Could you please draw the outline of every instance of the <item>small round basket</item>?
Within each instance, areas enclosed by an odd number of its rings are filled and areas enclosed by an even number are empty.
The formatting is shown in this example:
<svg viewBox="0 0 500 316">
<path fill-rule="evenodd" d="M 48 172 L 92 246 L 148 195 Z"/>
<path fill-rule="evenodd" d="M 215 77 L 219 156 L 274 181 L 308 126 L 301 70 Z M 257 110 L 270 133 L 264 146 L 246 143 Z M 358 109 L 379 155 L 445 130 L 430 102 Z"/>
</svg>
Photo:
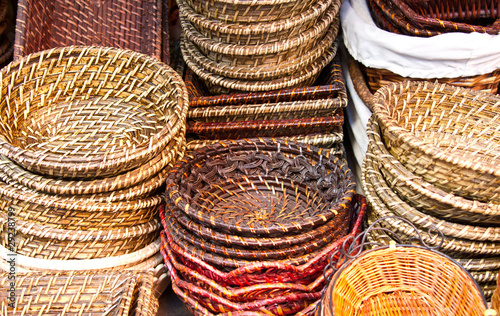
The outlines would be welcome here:
<svg viewBox="0 0 500 316">
<path fill-rule="evenodd" d="M 426 181 L 444 190 L 467 198 L 496 203 L 500 202 L 500 167 L 498 163 L 500 156 L 500 122 L 498 114 L 500 105 L 500 97 L 491 94 L 435 83 L 410 81 L 397 84 L 387 85 L 378 90 L 374 97 L 373 111 L 380 125 L 386 146 L 394 157 L 400 161 L 411 172 L 422 177 Z"/>
<path fill-rule="evenodd" d="M 379 247 L 363 252 L 356 258 L 343 265 L 336 274 L 327 288 L 325 298 L 322 302 L 323 315 L 356 315 L 360 313 L 364 315 L 396 315 L 397 311 L 409 311 L 413 314 L 462 315 L 483 315 L 487 308 L 485 299 L 477 284 L 466 270 L 452 259 L 438 252 L 416 246 L 398 245 L 394 247 Z"/>
<path fill-rule="evenodd" d="M 180 76 L 170 67 L 151 57 L 130 51 L 115 48 L 77 46 L 52 49 L 32 54 L 15 61 L 1 70 L 1 88 L 0 153 L 4 155 L 26 169 L 46 176 L 77 179 L 85 179 L 111 176 L 136 168 L 161 153 L 174 136 L 178 135 L 185 122 L 188 105 L 187 90 Z"/>
<path fill-rule="evenodd" d="M 261 236 L 269 237 L 296 234 L 322 225 L 329 221 L 342 218 L 341 213 L 347 212 L 354 195 L 355 183 L 346 162 L 338 157 L 331 157 L 329 153 L 308 145 L 266 138 L 260 139 L 247 139 L 223 142 L 200 149 L 186 156 L 171 169 L 166 181 L 167 185 L 167 197 L 181 211 L 185 212 L 188 216 L 220 231 L 252 237 Z"/>
</svg>

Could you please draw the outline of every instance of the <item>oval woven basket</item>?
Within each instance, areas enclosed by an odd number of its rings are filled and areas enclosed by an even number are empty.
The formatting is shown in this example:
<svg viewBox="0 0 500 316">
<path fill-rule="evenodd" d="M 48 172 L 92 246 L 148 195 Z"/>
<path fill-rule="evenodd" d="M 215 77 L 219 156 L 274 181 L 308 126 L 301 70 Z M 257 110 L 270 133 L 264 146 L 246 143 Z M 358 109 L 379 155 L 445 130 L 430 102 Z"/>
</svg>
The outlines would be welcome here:
<svg viewBox="0 0 500 316">
<path fill-rule="evenodd" d="M 0 153 L 17 163 L 27 170 L 50 176 L 79 179 L 110 176 L 136 168 L 160 153 L 180 130 L 185 121 L 188 106 L 187 91 L 181 78 L 174 70 L 153 58 L 135 52 L 106 47 L 65 47 L 37 53 L 21 58 L 2 69 L 2 101 L 0 107 L 4 116 L 0 123 Z"/>
<path fill-rule="evenodd" d="M 379 125 L 377 121 L 371 118 L 367 125 L 367 132 L 370 142 L 369 144 L 370 150 L 373 154 L 372 158 L 383 175 L 391 189 L 409 204 L 415 208 L 422 211 L 442 218 L 448 220 L 468 224 L 473 223 L 495 225 L 500 224 L 500 205 L 492 203 L 485 203 L 478 201 L 466 199 L 443 191 L 410 172 L 396 159 L 388 152 L 381 139 Z"/>
<path fill-rule="evenodd" d="M 240 0 L 186 0 L 190 7 L 199 14 L 202 14 L 208 18 L 218 20 L 225 22 L 242 23 L 256 23 L 288 19 L 307 10 L 312 5 L 317 1 L 315 0 L 298 1 L 292 0 L 267 0 L 255 2 L 256 1 Z"/>
<path fill-rule="evenodd" d="M 319 226 L 336 217 L 339 213 L 346 212 L 354 194 L 355 183 L 345 161 L 322 154 L 321 149 L 297 143 L 287 143 L 283 141 L 271 139 L 250 139 L 219 143 L 191 153 L 173 167 L 167 179 L 167 196 L 181 211 L 205 224 L 226 232 L 250 236 L 268 236 L 289 235 Z M 258 206 L 247 205 L 247 211 L 242 212 L 235 209 L 222 212 L 211 210 L 209 204 L 206 209 L 195 203 L 203 190 L 199 190 L 207 185 L 218 184 L 218 181 L 240 183 L 243 187 L 232 192 L 241 199 L 265 204 Z M 298 196 L 288 189 L 280 188 L 278 182 L 291 187 L 305 187 L 305 192 L 311 192 L 317 198 Z M 266 198 L 266 194 L 280 190 L 279 197 Z M 306 207 L 307 203 L 318 204 L 321 210 Z M 261 177 L 276 177 L 274 184 L 272 180 L 257 179 Z M 228 205 L 240 202 L 232 197 Z M 270 209 L 261 209 L 267 203 Z M 223 206 L 225 201 L 217 205 Z M 246 174 L 253 175 L 247 178 Z"/>
<path fill-rule="evenodd" d="M 158 231 L 161 225 L 156 218 L 145 224 L 120 229 L 85 231 L 66 230 L 35 224 L 18 219 L 15 220 L 15 235 L 16 253 L 30 257 L 45 259 L 59 259 L 63 260 L 76 259 L 94 259 L 121 255 L 131 253 L 143 248 L 158 238 Z M 7 248 L 10 242 L 9 235 L 12 231 L 9 228 L 9 220 L 6 215 L 0 213 L 0 226 L 1 244 Z"/>
<path fill-rule="evenodd" d="M 137 168 L 115 176 L 100 179 L 82 180 L 70 180 L 56 179 L 43 176 L 30 172 L 22 168 L 4 156 L 0 155 L 0 178 L 7 183 L 15 183 L 39 192 L 49 194 L 70 195 L 83 197 L 91 195 L 95 198 L 100 193 L 114 192 L 112 196 L 104 195 L 106 203 L 121 200 L 130 200 L 136 198 L 144 197 L 157 189 L 164 181 L 163 171 L 169 163 L 175 161 L 184 154 L 186 143 L 184 135 L 186 129 L 183 127 L 180 135 L 174 137 L 161 153 Z"/>
<path fill-rule="evenodd" d="M 360 256 L 343 265 L 333 278 L 326 290 L 326 295 L 322 302 L 323 312 L 319 315 L 356 315 L 360 313 L 364 315 L 395 315 L 395 311 L 402 310 L 410 310 L 415 314 L 466 315 L 483 315 L 487 308 L 485 299 L 479 287 L 466 270 L 451 259 L 438 252 L 415 246 L 407 246 L 399 245 L 394 247 L 380 247 L 363 252 Z"/>
<path fill-rule="evenodd" d="M 318 0 L 309 8 L 305 11 L 288 19 L 266 22 L 242 24 L 227 22 L 223 22 L 206 18 L 203 14 L 198 14 L 188 6 L 184 0 L 178 1 L 180 13 L 180 17 L 185 19 L 191 23 L 203 36 L 222 43 L 251 46 L 267 43 L 281 42 L 305 32 L 316 24 L 322 17 L 328 8 L 335 7 L 336 11 L 334 14 L 337 16 L 340 8 L 340 1 L 326 0 Z"/>
<path fill-rule="evenodd" d="M 331 27 L 322 39 L 318 41 L 316 46 L 305 52 L 291 59 L 287 59 L 275 64 L 255 65 L 251 66 L 238 64 L 234 65 L 223 64 L 207 57 L 190 41 L 186 39 L 183 43 L 183 52 L 184 56 L 188 56 L 190 60 L 200 68 L 215 75 L 223 76 L 229 78 L 244 80 L 263 80 L 276 79 L 282 76 L 288 76 L 295 72 L 306 68 L 329 51 L 329 49 L 333 44 L 337 49 L 337 42 L 334 41 L 337 37 L 340 22 L 337 17 Z"/>
<path fill-rule="evenodd" d="M 494 202 L 500 202 L 500 169 L 498 165 L 500 154 L 500 139 L 498 131 L 500 124 L 498 117 L 500 99 L 493 95 L 447 85 L 424 82 L 408 82 L 384 86 L 375 94 L 373 109 L 381 128 L 385 143 L 391 154 L 413 173 L 421 176 L 426 181 L 444 190 L 465 197 Z"/>
<path fill-rule="evenodd" d="M 207 57 L 212 60 L 221 64 L 232 66 L 262 67 L 266 65 L 272 65 L 293 59 L 312 50 L 327 32 L 336 17 L 334 8 L 329 8 L 321 20 L 308 30 L 294 37 L 278 42 L 255 45 L 239 45 L 222 43 L 208 38 L 199 33 L 188 21 L 181 19 L 182 27 L 187 40 L 193 42 L 200 51 Z"/>
<path fill-rule="evenodd" d="M 398 233 L 403 237 L 407 239 L 415 234 L 415 229 L 400 220 L 393 218 L 395 216 L 401 216 L 414 223 L 417 227 L 417 232 L 422 236 L 422 240 L 429 245 L 436 246 L 441 243 L 441 239 L 435 234 L 430 234 L 432 227 L 437 227 L 441 230 L 440 222 L 449 225 L 445 228 L 449 234 L 444 233 L 444 239 L 440 249 L 443 253 L 465 256 L 463 255 L 490 256 L 500 254 L 500 243 L 491 241 L 486 237 L 491 236 L 495 237 L 495 233 L 492 234 L 483 227 L 462 225 L 460 226 L 442 221 L 435 221 L 433 226 L 426 220 L 433 218 L 427 215 L 420 218 L 413 216 L 407 214 L 408 209 L 404 208 L 405 203 L 398 198 L 397 195 L 390 195 L 391 190 L 387 186 L 378 176 L 380 175 L 377 167 L 373 165 L 370 157 L 371 153 L 367 153 L 363 165 L 362 181 L 365 192 L 372 211 L 368 216 L 368 222 L 371 223 L 377 219 L 388 216 L 383 222 L 385 226 Z M 477 239 L 466 239 L 471 235 Z M 476 228 L 479 228 L 480 232 L 476 232 Z M 391 196 L 384 196 L 384 193 Z"/>
</svg>

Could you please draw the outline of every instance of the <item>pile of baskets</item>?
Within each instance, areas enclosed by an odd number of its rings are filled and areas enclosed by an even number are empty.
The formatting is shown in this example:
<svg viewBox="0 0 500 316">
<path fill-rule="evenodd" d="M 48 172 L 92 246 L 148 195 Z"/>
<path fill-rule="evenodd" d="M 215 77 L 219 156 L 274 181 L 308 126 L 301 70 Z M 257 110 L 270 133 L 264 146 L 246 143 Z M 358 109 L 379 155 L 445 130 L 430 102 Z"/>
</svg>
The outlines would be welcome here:
<svg viewBox="0 0 500 316">
<path fill-rule="evenodd" d="M 159 0 L 131 0 L 127 1 L 115 0 L 72 1 L 58 0 L 40 1 L 36 0 L 19 0 L 17 16 L 14 58 L 18 58 L 33 53 L 52 48 L 79 45 L 89 46 L 94 45 L 114 47 L 131 50 L 155 57 L 168 64 L 169 60 L 169 53 L 168 14 L 167 1 Z"/>
<path fill-rule="evenodd" d="M 1 253 L 17 252 L 17 270 L 86 270 L 110 268 L 121 269 L 129 267 L 154 267 L 161 262 L 159 232 L 161 225 L 157 214 L 168 166 L 183 155 L 185 148 L 185 122 L 188 105 L 186 86 L 176 72 L 156 59 L 139 53 L 115 48 L 73 46 L 35 53 L 14 61 L 2 70 L 0 140 L 0 202 L 2 206 L 0 214 Z M 4 261 L 1 268 L 9 270 L 8 263 Z"/>
<path fill-rule="evenodd" d="M 450 32 L 463 32 L 468 33 L 473 32 L 486 33 L 496 35 L 500 32 L 500 25 L 497 20 L 500 16 L 500 4 L 499 0 L 491 1 L 475 0 L 471 1 L 453 0 L 439 0 L 435 1 L 417 0 L 368 0 L 372 14 L 378 26 L 389 31 L 414 36 L 420 36 L 427 37 Z"/>
<path fill-rule="evenodd" d="M 209 96 L 205 87 L 192 72 L 187 72 L 185 79 L 190 99 L 190 109 L 188 113 L 187 132 L 189 140 L 188 150 L 194 150 L 203 146 L 225 139 L 237 139 L 251 137 L 281 137 L 294 141 L 298 141 L 324 148 L 329 148 L 334 154 L 343 154 L 342 144 L 343 138 L 342 125 L 344 121 L 343 109 L 347 103 L 346 91 L 339 59 L 335 58 L 323 71 L 318 79 L 317 85 L 305 88 L 285 89 L 275 91 L 213 96 Z"/>
<path fill-rule="evenodd" d="M 204 81 L 213 94 L 229 93 L 235 91 L 267 91 L 312 85 L 323 68 L 332 60 L 336 53 L 334 42 L 339 30 L 339 13 L 341 1 L 335 0 L 311 0 L 300 2 L 285 0 L 245 1 L 229 0 L 179 0 L 180 17 L 185 38 L 180 45 L 186 65 Z"/>
<path fill-rule="evenodd" d="M 255 139 L 219 143 L 202 148 L 186 156 L 172 168 L 167 179 L 166 205 L 160 214 L 164 227 L 162 234 L 162 253 L 172 277 L 173 290 L 193 312 L 208 315 L 232 312 L 252 312 L 252 315 L 285 314 L 310 315 L 319 299 L 327 277 L 331 274 L 331 270 L 325 268 L 331 255 L 349 237 L 359 233 L 365 207 L 364 198 L 354 194 L 355 184 L 345 162 L 304 144 L 272 140 Z"/>
<path fill-rule="evenodd" d="M 152 272 L 110 271 L 97 273 L 79 272 L 54 272 L 20 273 L 15 274 L 15 280 L 9 273 L 0 273 L 0 286 L 3 290 L 0 296 L 0 307 L 2 311 L 9 311 L 13 314 L 35 315 L 88 314 L 131 316 L 151 316 L 157 314 L 159 303 L 154 288 L 154 276 Z M 14 279 L 15 286 L 11 286 Z"/>
<path fill-rule="evenodd" d="M 497 278 L 500 265 L 500 172 L 498 164 L 500 153 L 499 122 L 498 115 L 500 100 L 496 95 L 437 83 L 411 82 L 386 85 L 374 95 L 373 106 L 374 115 L 369 121 L 367 131 L 370 140 L 364 162 L 362 178 L 366 197 L 373 210 L 368 217 L 369 223 L 386 216 L 400 216 L 415 224 L 424 242 L 428 245 L 439 247 L 441 252 L 448 254 L 464 265 L 484 290 L 486 296 L 491 296 Z M 415 233 L 413 228 L 401 221 L 393 218 L 386 218 L 383 222 L 385 226 L 403 236 L 410 236 Z M 443 233 L 444 240 L 434 231 L 435 226 Z M 380 239 L 375 233 L 371 238 Z"/>
</svg>

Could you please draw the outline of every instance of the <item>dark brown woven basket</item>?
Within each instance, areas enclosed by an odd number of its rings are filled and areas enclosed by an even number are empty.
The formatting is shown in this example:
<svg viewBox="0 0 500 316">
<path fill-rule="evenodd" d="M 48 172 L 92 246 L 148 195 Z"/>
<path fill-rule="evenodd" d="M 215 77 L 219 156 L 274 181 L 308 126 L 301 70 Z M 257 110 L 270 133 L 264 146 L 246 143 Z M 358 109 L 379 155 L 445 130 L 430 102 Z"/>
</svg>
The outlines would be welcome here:
<svg viewBox="0 0 500 316">
<path fill-rule="evenodd" d="M 338 133 L 342 132 L 342 126 L 344 122 L 343 110 L 339 109 L 334 115 L 325 117 L 284 119 L 276 120 L 245 121 L 223 122 L 195 122 L 189 121 L 187 127 L 187 133 L 196 135 L 202 139 L 236 139 L 256 137 L 277 137 L 303 135 L 323 133 Z"/>
<path fill-rule="evenodd" d="M 342 160 L 322 154 L 321 150 L 301 144 L 269 139 L 254 139 L 219 143 L 191 153 L 173 167 L 167 180 L 167 196 L 178 208 L 190 216 L 208 225 L 227 232 L 236 232 L 242 235 L 253 236 L 257 235 L 266 236 L 289 235 L 319 226 L 336 217 L 347 210 L 354 193 L 355 184 L 350 171 Z M 236 194 L 226 201 L 219 201 L 217 208 L 227 203 L 231 208 L 224 211 L 220 209 L 214 213 L 214 206 L 207 205 L 205 201 L 209 196 L 203 197 L 204 191 L 208 192 L 219 189 L 222 194 Z M 244 201 L 256 203 L 269 203 L 269 209 L 261 209 L 265 204 L 259 206 L 248 204 L 245 212 L 239 211 L 230 215 L 235 210 L 230 204 L 236 205 Z M 295 189 L 313 194 L 308 196 L 298 195 L 294 193 Z M 235 190 L 216 186 L 220 183 L 231 184 Z M 268 199 L 266 195 L 271 192 L 276 197 Z M 313 209 L 306 205 L 318 204 Z M 267 221 L 272 218 L 273 222 Z"/>
<path fill-rule="evenodd" d="M 43 1 L 33 0 L 20 0 L 18 6 L 14 58 L 19 58 L 26 55 L 51 48 L 78 45 L 94 45 L 116 47 L 140 52 L 157 58 L 168 64 L 169 60 L 169 49 L 168 14 L 167 1 L 155 0 L 132 0 L 124 2 L 119 0 L 70 1 L 54 0 Z"/>
<path fill-rule="evenodd" d="M 429 29 L 441 30 L 444 32 L 464 32 L 468 33 L 473 32 L 488 33 L 494 35 L 498 35 L 500 28 L 498 21 L 500 14 L 500 2 L 496 0 L 491 1 L 479 0 L 466 1 L 460 0 L 441 0 L 433 1 L 411 0 L 390 0 L 394 5 L 398 6 L 405 16 L 408 22 Z"/>
<path fill-rule="evenodd" d="M 187 92 L 180 76 L 168 66 L 146 55 L 114 48 L 96 47 L 65 47 L 37 53 L 18 59 L 2 69 L 4 98 L 0 106 L 4 114 L 0 129 L 2 134 L 1 153 L 28 170 L 53 177 L 84 179 L 111 176 L 136 168 L 161 153 L 170 141 L 183 129 L 188 106 Z M 14 125 L 14 117 L 18 118 Z"/>
</svg>

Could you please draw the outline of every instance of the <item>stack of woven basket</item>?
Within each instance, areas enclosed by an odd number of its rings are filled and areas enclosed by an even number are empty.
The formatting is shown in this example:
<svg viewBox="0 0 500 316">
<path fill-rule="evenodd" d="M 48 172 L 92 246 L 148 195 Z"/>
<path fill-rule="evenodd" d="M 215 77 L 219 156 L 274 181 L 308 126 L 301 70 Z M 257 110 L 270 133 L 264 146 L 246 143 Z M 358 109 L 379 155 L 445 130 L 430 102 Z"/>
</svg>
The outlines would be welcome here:
<svg viewBox="0 0 500 316">
<path fill-rule="evenodd" d="M 487 297 L 492 295 L 500 264 L 500 169 L 498 163 L 500 155 L 499 121 L 498 116 L 500 98 L 492 94 L 442 84 L 423 82 L 407 82 L 399 84 L 391 84 L 382 88 L 375 94 L 373 105 L 374 115 L 368 123 L 369 144 L 363 167 L 363 180 L 365 193 L 372 210 L 368 218 L 369 222 L 381 217 L 396 215 L 407 219 L 416 225 L 423 239 L 428 245 L 439 246 L 439 250 L 455 258 L 467 268 L 482 287 Z M 386 218 L 383 225 L 406 237 L 415 233 L 407 224 L 393 218 Z M 442 244 L 439 234 L 432 228 L 438 228 L 444 236 Z M 372 235 L 376 240 L 381 236 Z"/>
<path fill-rule="evenodd" d="M 336 45 L 333 44 L 337 36 L 339 23 L 338 15 L 341 1 L 335 0 L 311 0 L 300 2 L 285 0 L 245 1 L 229 0 L 180 0 L 178 2 L 185 39 L 181 44 L 182 53 L 188 67 L 204 80 L 213 93 L 227 93 L 231 91 L 266 91 L 311 85 L 324 67 L 332 60 L 336 53 Z"/>
<path fill-rule="evenodd" d="M 214 144 L 192 152 L 172 168 L 167 179 L 167 205 L 160 213 L 164 227 L 162 249 L 166 264 L 171 273 L 173 290 L 195 312 L 207 315 L 236 311 L 255 312 L 251 315 L 295 314 L 309 307 L 320 299 L 326 276 L 332 274 L 330 269 L 323 272 L 331 254 L 349 237 L 358 232 L 364 212 L 364 198 L 354 195 L 355 184 L 345 162 L 304 144 L 271 140 L 255 139 Z M 356 212 L 359 207 L 359 216 L 354 226 L 350 228 Z"/>
<path fill-rule="evenodd" d="M 157 215 L 157 209 L 162 200 L 160 195 L 167 173 L 166 168 L 184 154 L 185 146 L 185 121 L 188 105 L 187 92 L 182 80 L 172 69 L 154 58 L 138 53 L 114 48 L 74 46 L 31 54 L 8 65 L 1 72 L 2 83 L 0 161 L 0 199 L 1 203 L 0 230 L 2 252 L 15 251 L 18 255 L 17 270 L 88 270 L 105 268 L 154 267 L 161 262 L 159 232 L 161 225 Z M 8 268 L 3 261 L 2 268 Z"/>
</svg>

